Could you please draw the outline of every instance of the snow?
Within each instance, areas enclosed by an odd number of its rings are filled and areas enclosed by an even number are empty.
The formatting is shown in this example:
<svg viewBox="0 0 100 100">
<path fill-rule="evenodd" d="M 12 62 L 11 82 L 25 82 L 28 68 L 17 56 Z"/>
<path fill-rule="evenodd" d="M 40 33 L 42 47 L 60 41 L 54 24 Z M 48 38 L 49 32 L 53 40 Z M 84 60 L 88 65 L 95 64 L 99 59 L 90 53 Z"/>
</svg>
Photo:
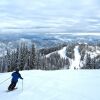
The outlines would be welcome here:
<svg viewBox="0 0 100 100">
<path fill-rule="evenodd" d="M 74 51 L 74 55 L 75 57 L 72 61 L 72 65 L 71 63 L 70 69 L 75 69 L 73 68 L 79 69 L 80 67 L 80 62 L 81 56 L 78 49 L 79 47 L 80 46 L 75 46 Z"/>
<path fill-rule="evenodd" d="M 89 52 L 90 56 L 92 59 L 96 57 L 97 56 L 99 55 L 95 52 Z"/>
<path fill-rule="evenodd" d="M 61 48 L 63 49 L 50 53 L 45 56 L 48 57 L 52 54 L 57 53 L 59 54 L 61 58 L 66 58 L 66 47 Z"/>
<path fill-rule="evenodd" d="M 0 84 L 0 96 L 1 100 L 100 100 L 100 70 L 68 70 L 50 71 L 33 70 L 31 71 L 24 71 L 20 72 L 22 76 L 24 79 L 23 92 L 22 89 L 22 80 L 19 79 L 19 81 L 17 85 L 18 89 L 11 92 L 6 92 L 7 88 L 10 83 L 10 80 L 9 80 L 2 84 Z M 9 77 L 10 77 L 11 73 L 3 73 L 1 74 L 0 75 L 0 82 L 1 82 Z"/>
<path fill-rule="evenodd" d="M 100 51 L 98 50 L 96 50 L 91 52 L 89 51 L 85 53 L 90 54 L 90 56 L 92 59 L 98 56 L 99 54 L 100 56 Z"/>
<path fill-rule="evenodd" d="M 75 69 L 80 69 L 80 66 L 82 66 L 80 59 L 81 59 L 81 56 L 78 49 L 79 49 L 79 46 L 75 46 L 75 48 L 74 48 L 74 56 L 76 57 L 74 59 L 71 59 L 66 56 L 66 47 L 64 47 L 60 50 L 48 54 L 48 55 L 45 56 L 48 57 L 52 54 L 57 52 L 60 55 L 61 58 L 65 58 L 65 59 L 68 58 L 71 65 L 70 65 L 70 67 L 69 67 L 70 69 L 74 69 L 75 68 Z M 81 65 L 80 65 L 81 64 Z"/>
<path fill-rule="evenodd" d="M 60 54 L 61 58 L 66 58 L 66 47 L 63 47 L 62 49 L 58 51 L 58 54 Z"/>
</svg>

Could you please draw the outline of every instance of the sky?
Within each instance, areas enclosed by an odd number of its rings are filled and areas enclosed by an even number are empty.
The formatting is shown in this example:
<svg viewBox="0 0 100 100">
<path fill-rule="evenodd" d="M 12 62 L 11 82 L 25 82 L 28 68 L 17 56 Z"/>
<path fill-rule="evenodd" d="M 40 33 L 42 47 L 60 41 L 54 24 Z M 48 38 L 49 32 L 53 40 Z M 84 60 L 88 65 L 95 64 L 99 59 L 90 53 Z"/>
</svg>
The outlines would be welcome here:
<svg viewBox="0 0 100 100">
<path fill-rule="evenodd" d="M 93 32 L 99 33 L 100 31 L 100 0 L 0 0 L 0 33 L 5 32 L 11 31 L 12 32 L 24 32 L 22 31 L 31 32 L 41 32 L 45 33 L 45 32 L 49 33 L 53 33 L 57 32 L 64 33 L 73 32 L 71 33 L 80 32 L 87 33 L 85 32 L 95 33 Z"/>
</svg>

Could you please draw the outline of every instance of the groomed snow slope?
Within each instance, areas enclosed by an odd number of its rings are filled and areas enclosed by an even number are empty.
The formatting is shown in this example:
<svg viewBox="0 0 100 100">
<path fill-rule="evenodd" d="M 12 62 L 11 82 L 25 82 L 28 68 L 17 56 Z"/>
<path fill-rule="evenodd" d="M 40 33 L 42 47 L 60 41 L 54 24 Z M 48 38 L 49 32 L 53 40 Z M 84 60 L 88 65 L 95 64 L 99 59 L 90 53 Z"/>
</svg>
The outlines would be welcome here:
<svg viewBox="0 0 100 100">
<path fill-rule="evenodd" d="M 11 92 L 6 92 L 7 88 L 10 83 L 10 80 L 9 80 L 4 83 L 0 85 L 0 100 L 100 100 L 100 70 L 67 70 L 51 71 L 47 71 L 36 70 L 32 71 L 24 71 L 20 72 L 24 78 L 24 88 L 22 92 L 22 80 L 19 79 L 19 81 L 17 85 L 18 89 Z M 11 73 L 3 73 L 1 74 L 0 75 L 0 82 L 1 82 L 9 77 L 10 77 Z"/>
</svg>

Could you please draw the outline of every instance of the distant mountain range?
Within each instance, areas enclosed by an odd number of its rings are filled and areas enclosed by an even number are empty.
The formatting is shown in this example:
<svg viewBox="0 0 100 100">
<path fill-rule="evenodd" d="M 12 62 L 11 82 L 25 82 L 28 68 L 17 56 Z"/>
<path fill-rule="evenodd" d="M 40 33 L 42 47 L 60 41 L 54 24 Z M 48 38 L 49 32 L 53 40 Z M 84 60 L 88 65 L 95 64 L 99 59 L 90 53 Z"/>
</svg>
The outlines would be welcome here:
<svg viewBox="0 0 100 100">
<path fill-rule="evenodd" d="M 16 47 L 18 43 L 20 43 L 22 41 L 26 42 L 30 44 L 32 42 L 34 42 L 36 44 L 37 48 L 41 48 L 50 47 L 60 44 L 62 44 L 66 42 L 72 42 L 70 43 L 74 42 L 83 43 L 88 43 L 90 44 L 93 43 L 91 44 L 95 43 L 100 42 L 100 36 L 96 35 L 83 35 L 79 34 L 81 35 L 77 34 L 79 35 L 71 34 L 65 34 L 61 33 L 63 34 L 55 33 L 51 33 L 53 34 L 47 33 L 32 33 L 34 34 L 30 33 L 14 33 L 16 34 L 10 33 L 12 34 L 8 33 L 10 34 L 6 33 L 8 34 L 0 34 L 0 51 L 1 51 L 8 47 L 9 48 L 14 49 L 14 47 Z"/>
<path fill-rule="evenodd" d="M 8 42 L 17 41 L 21 39 L 21 38 L 26 39 L 28 39 L 35 42 L 39 45 L 39 43 L 42 43 L 47 42 L 47 46 L 49 41 L 50 45 L 51 43 L 50 42 L 56 43 L 67 42 L 77 41 L 80 42 L 88 42 L 88 43 L 92 42 L 93 43 L 99 41 L 100 37 L 100 35 L 93 35 L 89 34 L 91 35 L 85 35 L 87 34 L 83 35 L 80 34 L 76 35 L 74 33 L 72 34 L 65 34 L 61 33 L 63 34 L 55 33 L 52 34 L 48 33 L 32 33 L 34 34 L 30 33 L 19 33 L 11 34 L 13 33 L 9 34 L 11 33 L 7 34 L 9 33 L 5 34 L 0 34 L 0 42 Z"/>
</svg>

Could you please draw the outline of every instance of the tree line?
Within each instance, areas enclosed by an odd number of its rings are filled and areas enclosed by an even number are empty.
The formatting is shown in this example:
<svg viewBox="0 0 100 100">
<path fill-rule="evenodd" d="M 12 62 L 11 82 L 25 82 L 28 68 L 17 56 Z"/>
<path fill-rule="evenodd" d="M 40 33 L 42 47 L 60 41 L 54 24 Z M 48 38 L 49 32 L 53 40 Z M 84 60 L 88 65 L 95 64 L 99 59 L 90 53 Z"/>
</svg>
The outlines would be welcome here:
<svg viewBox="0 0 100 100">
<path fill-rule="evenodd" d="M 9 50 L 9 48 L 7 48 L 6 53 L 3 57 L 0 57 L 0 72 L 8 72 L 13 71 L 16 67 L 20 69 L 21 70 L 29 70 L 34 69 L 49 70 L 54 70 L 63 68 L 67 68 L 68 69 L 69 62 L 68 59 L 62 58 L 60 56 L 57 52 L 54 54 L 52 54 L 48 57 L 46 57 L 46 55 L 54 51 L 55 52 L 57 50 L 61 49 L 62 46 L 64 46 L 64 45 L 56 46 L 51 48 L 39 49 L 39 50 L 36 48 L 34 43 L 31 44 L 33 45 L 28 46 L 26 43 L 22 42 L 21 44 L 17 45 L 16 49 L 14 50 Z"/>
<path fill-rule="evenodd" d="M 21 70 L 29 70 L 33 69 L 50 70 L 67 69 L 69 69 L 71 64 L 70 60 L 73 59 L 74 59 L 74 49 L 77 44 L 79 47 L 79 52 L 81 56 L 81 62 L 83 62 L 83 66 L 80 66 L 80 69 L 100 69 L 100 54 L 91 58 L 91 53 L 96 52 L 96 50 L 100 50 L 100 45 L 98 44 L 94 45 L 85 44 L 69 43 L 62 44 L 54 46 L 55 47 L 46 48 L 42 48 L 40 49 L 36 48 L 35 44 L 33 42 L 30 46 L 23 42 L 18 45 L 17 46 L 14 50 L 9 50 L 11 49 L 7 48 L 5 54 L 1 57 L 0 58 L 0 72 L 8 72 L 13 71 L 16 67 L 20 69 Z M 61 56 L 57 51 L 62 49 L 62 48 L 66 46 L 66 58 L 62 58 Z M 50 54 L 49 55 L 49 56 L 46 55 Z"/>
</svg>

